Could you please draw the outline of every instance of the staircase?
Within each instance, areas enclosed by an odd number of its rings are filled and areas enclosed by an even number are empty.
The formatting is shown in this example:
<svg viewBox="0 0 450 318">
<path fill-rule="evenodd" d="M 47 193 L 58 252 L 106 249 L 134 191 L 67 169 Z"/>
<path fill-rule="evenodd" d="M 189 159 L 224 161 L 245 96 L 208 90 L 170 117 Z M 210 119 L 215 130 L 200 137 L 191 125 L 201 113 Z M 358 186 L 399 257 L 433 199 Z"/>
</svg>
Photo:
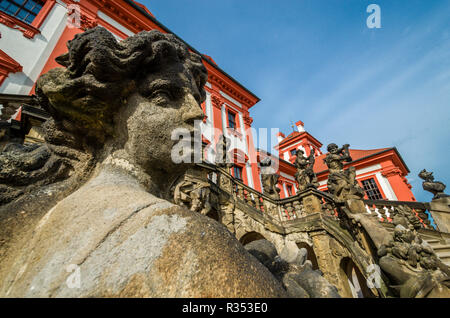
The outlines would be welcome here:
<svg viewBox="0 0 450 318">
<path fill-rule="evenodd" d="M 450 243 L 446 243 L 445 241 L 440 240 L 436 238 L 427 237 L 423 237 L 423 238 L 426 242 L 430 244 L 430 245 L 436 253 L 438 257 L 442 260 L 442 262 L 448 266 L 450 266 Z"/>
</svg>

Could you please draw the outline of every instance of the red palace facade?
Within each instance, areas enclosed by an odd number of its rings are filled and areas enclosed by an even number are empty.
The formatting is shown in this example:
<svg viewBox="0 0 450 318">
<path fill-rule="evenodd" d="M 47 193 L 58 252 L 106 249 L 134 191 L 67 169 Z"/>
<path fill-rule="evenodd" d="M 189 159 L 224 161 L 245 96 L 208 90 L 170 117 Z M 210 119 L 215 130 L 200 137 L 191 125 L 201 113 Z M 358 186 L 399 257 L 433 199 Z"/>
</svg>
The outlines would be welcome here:
<svg viewBox="0 0 450 318">
<path fill-rule="evenodd" d="M 0 95 L 30 95 L 34 93 L 34 85 L 40 75 L 59 65 L 54 59 L 67 51 L 66 43 L 78 33 L 96 26 L 102 26 L 112 33 L 118 41 L 144 30 L 158 30 L 165 33 L 173 33 L 165 26 L 143 5 L 132 0 L 0 0 Z M 260 99 L 217 65 L 211 57 L 201 53 L 186 43 L 191 50 L 201 55 L 209 75 L 205 89 L 208 96 L 202 106 L 206 116 L 202 124 L 202 137 L 205 144 L 213 146 L 223 134 L 231 140 L 231 149 L 235 163 L 232 174 L 254 189 L 262 191 L 258 160 L 261 152 L 255 148 L 253 135 L 250 129 L 253 120 L 250 116 L 250 110 Z M 405 178 L 409 171 L 395 147 L 369 150 L 350 150 L 354 162 L 348 163 L 356 168 L 358 180 L 366 191 L 368 198 L 407 201 L 415 201 L 410 186 Z M 323 162 L 322 144 L 305 130 L 302 123 L 298 121 L 296 130 L 287 137 L 280 133 L 277 147 L 279 160 L 279 184 L 281 198 L 295 194 L 297 189 L 294 176 L 296 171 L 293 165 L 296 149 L 304 149 L 307 156 L 311 151 L 315 151 L 316 161 L 314 168 L 320 183 L 319 189 L 326 191 L 327 169 Z M 207 161 L 214 161 L 214 147 L 207 147 L 205 157 Z M 21 121 L 21 108 L 11 118 Z"/>
<path fill-rule="evenodd" d="M 352 158 L 352 162 L 347 163 L 344 168 L 351 166 L 355 167 L 357 180 L 366 193 L 366 199 L 377 200 L 416 201 L 406 177 L 410 171 L 395 147 L 390 148 L 374 149 L 367 150 L 349 149 Z M 282 132 L 278 133 L 278 144 L 275 148 L 279 153 L 280 162 L 279 165 L 279 186 L 281 199 L 296 193 L 297 186 L 294 176 L 296 172 L 294 164 L 296 157 L 296 151 L 301 148 L 307 157 L 313 152 L 315 157 L 314 170 L 317 176 L 319 183 L 318 189 L 322 191 L 327 191 L 328 168 L 324 162 L 326 154 L 321 152 L 322 143 L 315 138 L 304 129 L 304 123 L 299 120 L 296 124 L 296 130 L 286 137 Z"/>
</svg>

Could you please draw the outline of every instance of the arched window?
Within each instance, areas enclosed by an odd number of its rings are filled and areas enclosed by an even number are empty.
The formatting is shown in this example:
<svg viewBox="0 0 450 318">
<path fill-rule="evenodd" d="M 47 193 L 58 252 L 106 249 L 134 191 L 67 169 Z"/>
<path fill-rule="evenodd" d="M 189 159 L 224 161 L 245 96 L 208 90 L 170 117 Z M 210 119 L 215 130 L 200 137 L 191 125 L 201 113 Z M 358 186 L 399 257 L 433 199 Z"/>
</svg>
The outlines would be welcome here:
<svg viewBox="0 0 450 318">
<path fill-rule="evenodd" d="M 217 211 L 213 208 L 206 214 L 206 216 L 211 218 L 219 222 L 219 215 Z"/>
<path fill-rule="evenodd" d="M 262 235 L 256 232 L 250 232 L 242 236 L 240 240 L 241 244 L 245 246 L 247 244 L 253 241 L 264 239 L 265 239 Z"/>
<path fill-rule="evenodd" d="M 344 285 L 346 286 L 347 294 L 354 298 L 370 298 L 375 296 L 373 294 L 367 286 L 366 281 L 364 277 L 361 273 L 359 269 L 356 265 L 350 258 L 346 257 L 341 260 L 340 268 L 341 276 L 344 281 Z"/>
<path fill-rule="evenodd" d="M 301 248 L 305 248 L 307 251 L 307 260 L 311 261 L 312 265 L 312 267 L 314 270 L 319 269 L 318 262 L 314 251 L 312 247 L 306 243 L 302 242 L 298 243 L 297 242 L 297 246 L 301 249 Z"/>
</svg>

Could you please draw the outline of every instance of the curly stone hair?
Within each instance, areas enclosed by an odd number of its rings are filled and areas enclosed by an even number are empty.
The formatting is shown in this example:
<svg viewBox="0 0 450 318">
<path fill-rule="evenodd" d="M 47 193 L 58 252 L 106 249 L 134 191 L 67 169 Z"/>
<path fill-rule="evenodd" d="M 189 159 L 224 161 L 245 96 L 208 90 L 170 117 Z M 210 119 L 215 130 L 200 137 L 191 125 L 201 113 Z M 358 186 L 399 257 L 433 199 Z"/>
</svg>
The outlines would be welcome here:
<svg viewBox="0 0 450 318">
<path fill-rule="evenodd" d="M 74 175 L 79 179 L 70 183 L 80 184 L 80 179 L 86 177 L 95 164 L 95 151 L 103 146 L 106 138 L 114 136 L 114 115 L 125 103 L 127 96 L 138 89 L 140 81 L 147 75 L 164 69 L 164 65 L 171 63 L 182 65 L 193 94 L 199 104 L 204 101 L 206 94 L 203 88 L 207 79 L 207 72 L 199 55 L 190 51 L 185 44 L 171 34 L 164 34 L 155 30 L 141 32 L 119 43 L 109 31 L 101 27 L 97 27 L 76 35 L 74 39 L 68 42 L 68 52 L 55 60 L 65 68 L 54 68 L 37 80 L 36 93 L 40 106 L 50 113 L 51 117 L 42 127 L 44 132 L 46 144 L 41 145 L 7 146 L 0 155 L 0 206 L 40 187 L 64 180 Z"/>
<path fill-rule="evenodd" d="M 110 32 L 101 27 L 96 27 L 78 35 L 68 43 L 69 53 L 60 56 L 55 60 L 64 67 L 52 69 L 38 80 L 36 92 L 44 108 L 58 121 L 66 121 L 64 129 L 94 137 L 102 142 L 106 137 L 113 135 L 113 113 L 121 106 L 128 95 L 135 90 L 139 80 L 148 74 L 158 70 L 163 65 L 167 63 L 181 63 L 189 73 L 188 78 L 192 79 L 193 94 L 199 104 L 203 102 L 206 95 L 203 88 L 207 79 L 207 72 L 199 55 L 188 50 L 187 46 L 172 34 L 164 34 L 156 30 L 141 32 L 122 41 L 118 42 Z"/>
</svg>

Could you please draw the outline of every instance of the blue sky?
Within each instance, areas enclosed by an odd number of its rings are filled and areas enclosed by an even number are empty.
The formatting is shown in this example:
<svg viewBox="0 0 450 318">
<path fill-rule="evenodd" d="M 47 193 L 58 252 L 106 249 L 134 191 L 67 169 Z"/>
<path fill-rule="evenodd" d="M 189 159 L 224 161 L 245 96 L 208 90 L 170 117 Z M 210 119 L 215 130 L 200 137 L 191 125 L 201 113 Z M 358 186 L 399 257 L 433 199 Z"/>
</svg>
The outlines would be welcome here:
<svg viewBox="0 0 450 318">
<path fill-rule="evenodd" d="M 435 179 L 447 184 L 450 191 L 450 171 L 448 167 L 450 152 L 450 1 L 424 0 L 281 0 L 141 0 L 162 23 L 199 51 L 211 56 L 222 68 L 259 97 L 261 101 L 251 109 L 254 128 L 278 128 L 286 134 L 292 132 L 291 121 L 303 120 L 306 129 L 326 146 L 332 142 L 339 144 L 349 143 L 354 149 L 370 149 L 396 146 L 411 171 L 408 177 L 418 201 L 429 201 L 433 195 L 422 190 L 421 181 L 417 175 L 423 167 L 434 172 Z M 381 29 L 368 29 L 366 7 L 373 2 L 381 7 Z"/>
</svg>

